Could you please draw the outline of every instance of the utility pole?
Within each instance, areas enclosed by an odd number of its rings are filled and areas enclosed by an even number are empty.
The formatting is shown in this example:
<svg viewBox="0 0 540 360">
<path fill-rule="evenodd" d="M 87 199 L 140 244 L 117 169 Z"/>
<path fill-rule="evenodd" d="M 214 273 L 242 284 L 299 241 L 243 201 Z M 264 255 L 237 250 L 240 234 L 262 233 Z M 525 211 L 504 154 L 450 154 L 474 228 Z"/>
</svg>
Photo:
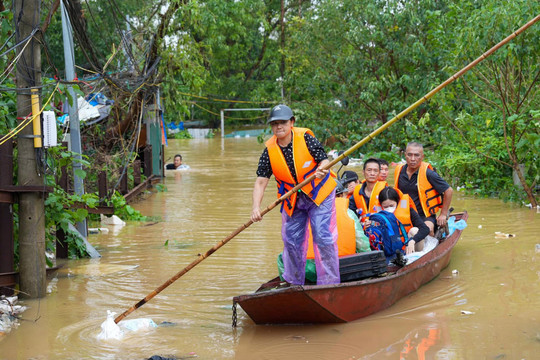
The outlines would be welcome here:
<svg viewBox="0 0 540 360">
<path fill-rule="evenodd" d="M 32 298 L 44 297 L 46 293 L 45 233 L 44 192 L 33 191 L 20 191 L 19 196 L 19 275 L 21 295 Z M 17 47 L 17 56 L 21 55 L 16 66 L 17 110 L 18 119 L 26 119 L 30 113 L 40 108 L 38 96 L 34 95 L 35 103 L 32 107 L 31 89 L 39 89 L 41 82 L 41 54 L 39 42 L 33 36 L 27 45 L 21 45 Z M 34 139 L 32 126 L 26 126 L 19 134 L 17 142 L 18 152 L 18 183 L 20 187 L 35 188 L 44 187 L 44 178 L 40 172 L 37 160 L 42 150 L 34 145 Z M 40 22 L 39 18 L 41 1 L 37 0 L 14 0 L 14 20 L 16 39 L 16 43 L 23 41 L 32 34 L 34 29 L 38 29 Z"/>
<path fill-rule="evenodd" d="M 75 158 L 73 162 L 74 180 L 74 190 L 77 195 L 84 195 L 84 186 L 83 179 L 78 174 L 82 169 L 81 158 L 82 160 L 82 153 L 80 131 L 80 126 L 78 114 L 78 104 L 77 97 L 71 85 L 67 85 L 67 89 L 73 102 L 71 106 L 68 102 L 68 108 L 70 132 L 71 150 L 75 154 Z M 65 75 L 67 81 L 73 81 L 75 78 L 74 55 L 73 45 L 72 28 L 63 0 L 60 0 L 61 4 L 61 10 L 65 65 Z M 86 219 L 75 225 L 80 234 L 85 238 L 87 237 Z"/>
</svg>

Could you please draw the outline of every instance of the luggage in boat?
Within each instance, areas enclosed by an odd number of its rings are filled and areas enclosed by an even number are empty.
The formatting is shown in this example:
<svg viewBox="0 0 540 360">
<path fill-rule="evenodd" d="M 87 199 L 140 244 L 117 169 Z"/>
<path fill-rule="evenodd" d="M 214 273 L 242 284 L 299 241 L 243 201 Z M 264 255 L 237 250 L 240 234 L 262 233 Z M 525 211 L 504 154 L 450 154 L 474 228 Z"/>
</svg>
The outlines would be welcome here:
<svg viewBox="0 0 540 360">
<path fill-rule="evenodd" d="M 383 251 L 372 251 L 368 252 L 359 253 L 341 257 L 339 260 L 341 282 L 355 281 L 379 275 L 385 273 L 387 270 L 387 265 L 386 258 Z"/>
</svg>

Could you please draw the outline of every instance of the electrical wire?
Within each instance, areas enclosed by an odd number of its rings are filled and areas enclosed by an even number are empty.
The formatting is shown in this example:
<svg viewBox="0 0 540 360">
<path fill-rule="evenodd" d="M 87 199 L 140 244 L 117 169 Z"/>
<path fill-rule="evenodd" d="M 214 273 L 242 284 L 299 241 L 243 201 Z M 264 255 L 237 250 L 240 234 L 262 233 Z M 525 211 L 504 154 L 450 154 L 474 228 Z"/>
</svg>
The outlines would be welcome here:
<svg viewBox="0 0 540 360">
<path fill-rule="evenodd" d="M 33 38 L 29 38 L 23 48 L 20 52 L 15 58 L 6 68 L 2 75 L 0 75 L 0 77 L 6 76 L 1 80 L 0 79 L 0 84 L 1 84 L 7 79 L 14 69 L 14 67 L 18 62 L 21 58 L 26 48 L 31 41 L 32 39 Z"/>
<path fill-rule="evenodd" d="M 12 138 L 16 135 L 32 122 L 36 117 L 40 116 L 40 115 L 52 99 L 52 98 L 54 94 L 58 88 L 59 84 L 58 82 L 55 88 L 46 102 L 37 114 L 28 115 L 24 120 L 19 123 L 16 127 L 9 132 L 4 137 L 0 138 L 0 145 L 2 145 L 8 140 Z"/>
<path fill-rule="evenodd" d="M 15 34 L 16 33 L 12 33 L 0 48 L 1 51 L 6 45 L 7 47 L 7 45 L 11 39 Z M 2 56 L 6 53 L 2 53 L 4 54 L 0 55 L 1 56 Z"/>
<path fill-rule="evenodd" d="M 30 34 L 24 39 L 20 41 L 19 42 L 8 49 L 1 54 L 0 53 L 0 57 L 4 56 L 8 53 L 15 49 L 21 45 L 26 41 L 33 37 L 39 29 L 40 28 L 34 28 Z M 16 33 L 13 33 L 4 44 L 2 47 L 3 48 L 7 43 L 15 34 Z"/>
</svg>

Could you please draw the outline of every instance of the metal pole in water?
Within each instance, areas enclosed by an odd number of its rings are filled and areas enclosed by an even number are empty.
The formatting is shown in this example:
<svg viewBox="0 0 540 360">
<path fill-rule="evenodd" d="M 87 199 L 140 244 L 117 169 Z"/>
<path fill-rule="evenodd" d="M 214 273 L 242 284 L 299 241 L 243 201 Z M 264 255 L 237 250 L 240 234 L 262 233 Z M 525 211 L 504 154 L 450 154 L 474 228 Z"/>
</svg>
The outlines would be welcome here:
<svg viewBox="0 0 540 360">
<path fill-rule="evenodd" d="M 84 187 L 83 178 L 79 175 L 82 170 L 82 165 L 80 161 L 82 157 L 80 130 L 80 126 L 78 114 L 78 107 L 77 96 L 71 85 L 67 84 L 67 90 L 72 100 L 72 104 L 68 104 L 69 121 L 70 133 L 71 149 L 75 154 L 75 158 L 73 163 L 74 181 L 74 190 L 77 195 L 84 195 Z M 66 81 L 72 81 L 76 78 L 75 74 L 72 29 L 66 9 L 62 0 L 60 1 L 61 7 L 62 24 L 65 64 Z M 76 224 L 76 228 L 83 237 L 87 237 L 86 219 Z"/>
</svg>

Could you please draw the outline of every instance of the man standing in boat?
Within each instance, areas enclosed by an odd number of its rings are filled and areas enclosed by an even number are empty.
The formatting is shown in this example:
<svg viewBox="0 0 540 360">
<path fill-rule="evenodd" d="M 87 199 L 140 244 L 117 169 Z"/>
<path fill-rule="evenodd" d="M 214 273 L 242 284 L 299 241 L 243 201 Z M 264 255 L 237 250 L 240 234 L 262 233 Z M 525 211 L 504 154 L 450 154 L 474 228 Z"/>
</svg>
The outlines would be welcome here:
<svg viewBox="0 0 540 360">
<path fill-rule="evenodd" d="M 414 203 L 418 213 L 424 220 L 425 224 L 429 227 L 431 236 L 433 236 L 436 226 L 444 226 L 447 222 L 453 191 L 449 184 L 438 175 L 430 164 L 424 161 L 423 145 L 416 142 L 411 142 L 407 144 L 405 154 L 407 165 L 398 165 L 395 170 L 394 179 L 395 188 L 410 196 Z M 441 210 L 439 215 L 436 213 Z"/>
<path fill-rule="evenodd" d="M 295 119 L 292 111 L 287 105 L 279 105 L 272 108 L 268 121 L 274 135 L 265 143 L 266 147 L 259 160 L 256 180 L 253 192 L 253 204 L 251 220 L 255 222 L 262 220 L 260 205 L 271 175 L 275 176 L 278 188 L 278 198 L 314 173 L 317 178 L 282 202 L 282 236 L 284 244 L 283 257 L 284 268 L 283 279 L 292 284 L 304 285 L 306 257 L 308 245 L 307 226 L 309 221 L 312 230 L 317 277 L 317 285 L 340 284 L 335 203 L 335 190 L 336 184 L 333 174 L 328 170 L 322 170 L 323 166 L 329 163 L 325 150 L 310 129 L 294 127 Z"/>
</svg>

